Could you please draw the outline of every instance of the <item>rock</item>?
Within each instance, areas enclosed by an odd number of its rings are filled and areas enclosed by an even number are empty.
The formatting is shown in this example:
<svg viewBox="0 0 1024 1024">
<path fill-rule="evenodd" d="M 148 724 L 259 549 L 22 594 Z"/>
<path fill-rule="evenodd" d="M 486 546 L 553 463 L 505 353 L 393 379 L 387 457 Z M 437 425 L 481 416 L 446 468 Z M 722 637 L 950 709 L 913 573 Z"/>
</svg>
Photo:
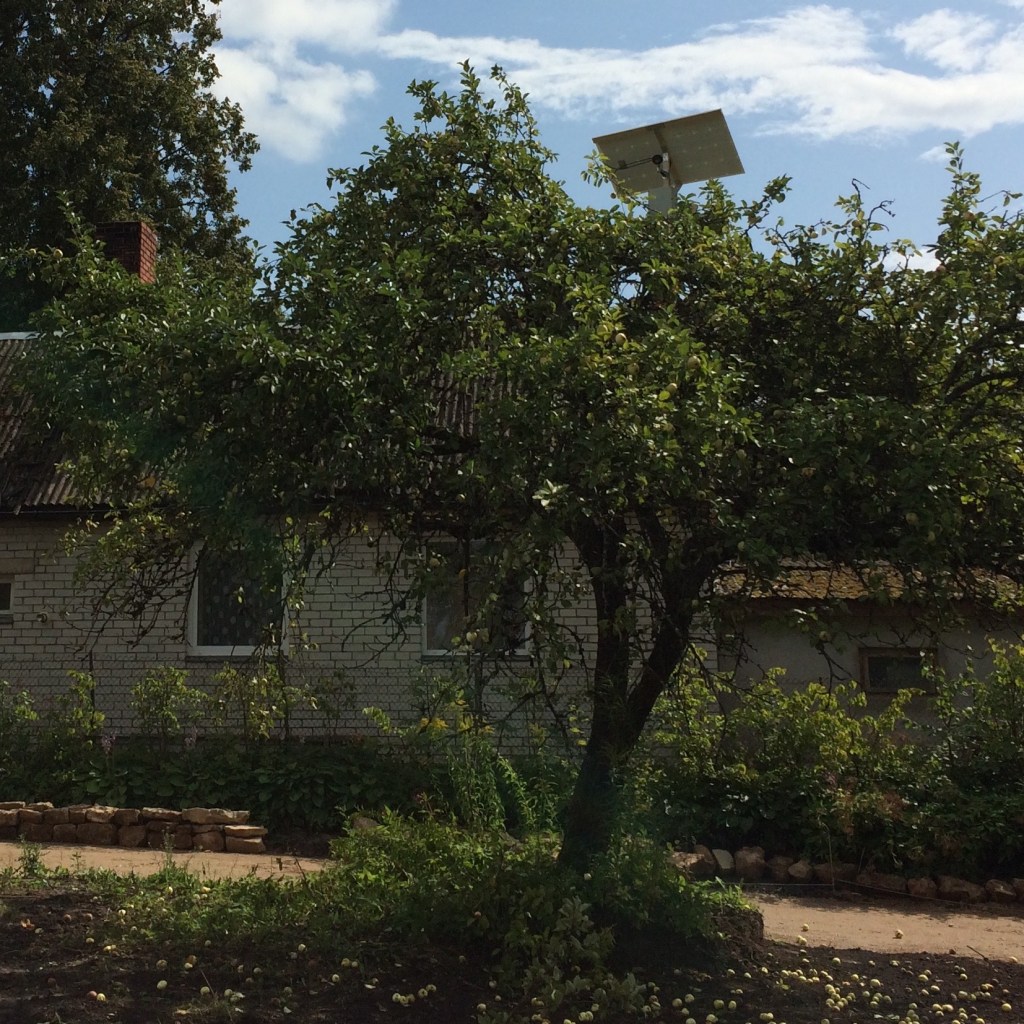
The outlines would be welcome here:
<svg viewBox="0 0 1024 1024">
<path fill-rule="evenodd" d="M 149 823 L 146 827 L 146 835 L 145 844 L 148 848 L 156 850 L 162 850 L 169 846 L 173 849 L 173 829 L 159 830 L 151 827 L 154 823 Z"/>
<path fill-rule="evenodd" d="M 795 858 L 783 855 L 775 855 L 766 862 L 768 873 L 772 881 L 780 883 L 790 882 L 789 869 L 795 862 Z"/>
<path fill-rule="evenodd" d="M 19 813 L 19 809 L 15 808 L 0 808 L 0 827 L 16 827 L 18 823 Z"/>
<path fill-rule="evenodd" d="M 20 823 L 18 830 L 19 836 L 27 842 L 38 843 L 50 842 L 53 838 L 53 826 L 40 822 Z"/>
<path fill-rule="evenodd" d="M 119 826 L 130 826 L 139 824 L 141 820 L 141 813 L 138 809 L 124 808 L 117 809 L 112 819 L 113 823 Z"/>
<path fill-rule="evenodd" d="M 807 859 L 800 859 L 789 866 L 787 876 L 789 881 L 797 883 L 809 883 L 813 881 L 814 875 L 813 867 Z"/>
<path fill-rule="evenodd" d="M 118 809 L 114 807 L 97 805 L 86 808 L 85 813 L 85 819 L 86 823 L 112 823 Z"/>
<path fill-rule="evenodd" d="M 140 824 L 128 824 L 119 826 L 117 842 L 119 846 L 130 848 L 137 848 L 143 846 L 146 840 L 147 831 L 144 825 Z"/>
<path fill-rule="evenodd" d="M 938 879 L 938 888 L 937 893 L 940 898 L 961 902 L 978 903 L 987 901 L 988 895 L 984 887 L 952 876 L 940 875 Z"/>
<path fill-rule="evenodd" d="M 737 851 L 734 857 L 736 874 L 739 879 L 749 882 L 756 882 L 762 879 L 767 869 L 763 847 L 744 847 Z"/>
<path fill-rule="evenodd" d="M 907 882 L 904 876 L 868 870 L 857 875 L 855 880 L 857 885 L 889 893 L 903 894 L 907 893 Z"/>
<path fill-rule="evenodd" d="M 857 866 L 848 862 L 819 862 L 813 866 L 815 880 L 823 884 L 834 885 L 838 882 L 852 882 L 857 876 Z"/>
<path fill-rule="evenodd" d="M 169 822 L 176 823 L 181 820 L 181 812 L 174 810 L 164 808 L 144 807 L 141 811 L 142 818 L 149 822 Z"/>
<path fill-rule="evenodd" d="M 907 891 L 909 895 L 922 898 L 934 899 L 937 895 L 938 886 L 931 877 L 915 877 L 907 880 Z"/>
<path fill-rule="evenodd" d="M 16 839 L 18 833 L 16 825 L 0 825 L 0 841 L 12 841 Z"/>
<path fill-rule="evenodd" d="M 731 878 L 735 873 L 735 861 L 731 852 L 723 849 L 714 849 L 711 851 L 716 863 L 716 873 L 719 877 L 726 878 Z"/>
<path fill-rule="evenodd" d="M 68 822 L 53 825 L 53 841 L 57 842 L 72 843 L 77 842 L 77 825 Z"/>
<path fill-rule="evenodd" d="M 190 828 L 186 826 L 175 826 L 169 823 L 151 822 L 146 825 L 146 845 L 152 849 L 164 849 L 168 847 L 175 850 L 186 850 L 192 848 L 192 837 Z"/>
<path fill-rule="evenodd" d="M 369 831 L 380 827 L 380 823 L 368 815 L 356 814 L 349 819 L 349 831 L 356 832 Z"/>
<path fill-rule="evenodd" d="M 109 822 L 87 822 L 76 826 L 77 841 L 92 845 L 112 846 L 117 843 L 118 827 Z"/>
<path fill-rule="evenodd" d="M 25 808 L 30 810 L 42 812 L 54 809 L 54 805 L 52 802 L 44 801 L 25 804 Z"/>
<path fill-rule="evenodd" d="M 0 804 L 0 811 L 18 810 L 26 806 L 24 801 L 2 801 Z"/>
<path fill-rule="evenodd" d="M 225 837 L 221 831 L 214 829 L 214 830 L 198 833 L 193 836 L 193 849 L 198 851 L 215 852 L 220 852 L 225 850 Z"/>
<path fill-rule="evenodd" d="M 247 825 L 225 825 L 223 830 L 225 837 L 244 839 L 261 838 L 267 835 L 267 829 L 261 826 Z"/>
<path fill-rule="evenodd" d="M 85 811 L 93 805 L 79 804 L 68 806 L 69 822 L 76 825 L 85 823 L 86 820 Z"/>
<path fill-rule="evenodd" d="M 240 838 L 225 836 L 225 848 L 226 852 L 246 854 L 265 853 L 265 847 L 262 838 Z"/>
<path fill-rule="evenodd" d="M 18 816 L 18 824 L 21 825 L 42 823 L 44 811 L 26 807 L 16 812 Z"/>
<path fill-rule="evenodd" d="M 698 854 L 680 851 L 673 851 L 669 856 L 669 862 L 679 874 L 691 879 L 700 879 L 712 877 L 713 872 L 709 871 L 706 864 Z"/>
<path fill-rule="evenodd" d="M 182 810 L 182 820 L 189 823 L 199 825 L 222 824 L 229 825 L 243 825 L 248 822 L 250 811 L 237 811 L 218 808 L 204 808 L 194 807 Z"/>
<path fill-rule="evenodd" d="M 67 824 L 70 822 L 70 812 L 68 808 L 63 807 L 61 808 L 54 808 L 43 812 L 43 823 L 53 826 Z"/>
<path fill-rule="evenodd" d="M 1020 878 L 1014 878 L 1011 883 L 1020 900 L 1024 900 L 1024 879 Z"/>
<path fill-rule="evenodd" d="M 987 882 L 984 887 L 990 898 L 993 902 L 1004 903 L 1012 903 L 1017 902 L 1018 898 L 1017 893 L 1012 885 L 1002 880 L 992 879 Z"/>
</svg>

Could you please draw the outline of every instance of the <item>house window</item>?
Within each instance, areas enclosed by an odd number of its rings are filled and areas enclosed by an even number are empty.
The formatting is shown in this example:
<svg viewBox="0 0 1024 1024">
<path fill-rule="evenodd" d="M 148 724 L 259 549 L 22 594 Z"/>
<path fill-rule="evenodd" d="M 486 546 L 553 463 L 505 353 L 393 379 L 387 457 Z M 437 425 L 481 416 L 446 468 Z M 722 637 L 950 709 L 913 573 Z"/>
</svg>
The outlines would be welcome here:
<svg viewBox="0 0 1024 1024">
<path fill-rule="evenodd" d="M 240 570 L 229 558 L 201 554 L 191 596 L 188 619 L 188 634 L 190 653 L 199 655 L 222 656 L 249 656 L 259 647 L 273 642 L 280 635 L 283 618 L 282 598 L 280 588 L 274 593 Z"/>
<path fill-rule="evenodd" d="M 456 652 L 476 651 L 498 655 L 527 655 L 528 630 L 525 609 L 525 578 L 520 574 L 512 574 L 495 582 L 496 568 L 488 556 L 494 549 L 483 542 L 461 544 L 454 542 L 432 542 L 427 551 L 430 569 L 423 609 L 423 650 L 426 655 L 447 655 Z"/>
<path fill-rule="evenodd" d="M 913 688 L 931 691 L 935 688 L 930 673 L 936 663 L 935 650 L 914 648 L 878 648 L 860 650 L 861 682 L 866 691 L 876 693 L 894 693 L 900 690 Z"/>
<path fill-rule="evenodd" d="M 11 618 L 13 611 L 13 581 L 0 577 L 0 617 L 7 618 Z"/>
</svg>

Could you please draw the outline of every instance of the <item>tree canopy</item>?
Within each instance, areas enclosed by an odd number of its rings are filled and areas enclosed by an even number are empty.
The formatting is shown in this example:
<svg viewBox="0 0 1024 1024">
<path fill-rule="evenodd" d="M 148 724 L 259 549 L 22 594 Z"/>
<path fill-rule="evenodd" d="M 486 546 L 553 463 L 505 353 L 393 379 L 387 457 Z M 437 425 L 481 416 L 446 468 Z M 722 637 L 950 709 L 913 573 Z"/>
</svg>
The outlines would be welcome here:
<svg viewBox="0 0 1024 1024">
<path fill-rule="evenodd" d="M 211 92 L 218 73 L 210 47 L 220 38 L 215 12 L 201 0 L 2 0 L 0 18 L 0 131 L 5 139 L 0 154 L 0 251 L 65 246 L 72 234 L 68 212 L 91 224 L 142 217 L 154 225 L 164 245 L 218 259 L 247 257 L 242 218 L 235 212 L 235 194 L 227 179 L 230 165 L 246 170 L 257 147 L 255 136 L 245 131 L 239 106 Z"/>
<path fill-rule="evenodd" d="M 528 596 L 540 666 L 571 661 L 575 639 L 559 632 L 557 608 L 585 594 L 596 607 L 595 637 L 589 653 L 589 738 L 567 825 L 562 859 L 578 866 L 609 840 L 618 780 L 654 706 L 691 650 L 699 623 L 713 610 L 717 585 L 740 569 L 747 586 L 770 587 L 787 559 L 802 558 L 899 574 L 908 595 L 939 609 L 963 594 L 992 601 L 1024 575 L 1024 475 L 1021 470 L 1024 274 L 1024 225 L 1010 195 L 983 200 L 979 181 L 950 147 L 950 192 L 942 209 L 934 270 L 920 269 L 911 246 L 885 238 L 882 211 L 868 209 L 856 190 L 819 224 L 786 227 L 777 215 L 789 183 L 772 181 L 757 202 L 737 202 L 715 181 L 656 219 L 629 202 L 604 210 L 576 205 L 546 168 L 550 158 L 521 93 L 495 72 L 492 95 L 467 67 L 459 94 L 414 84 L 421 109 L 411 130 L 392 122 L 362 167 L 332 172 L 337 200 L 294 223 L 258 296 L 183 268 L 148 289 L 101 265 L 87 245 L 76 261 L 50 265 L 81 284 L 52 307 L 32 386 L 68 439 L 81 489 L 119 498 L 96 563 L 116 581 L 109 598 L 137 611 L 158 597 L 151 570 L 199 538 L 219 544 L 247 542 L 270 567 L 300 580 L 318 546 L 342 541 L 371 517 L 412 549 L 436 534 L 493 540 L 495 573 L 523 567 L 536 581 Z M 416 591 L 430 564 L 392 584 Z"/>
</svg>

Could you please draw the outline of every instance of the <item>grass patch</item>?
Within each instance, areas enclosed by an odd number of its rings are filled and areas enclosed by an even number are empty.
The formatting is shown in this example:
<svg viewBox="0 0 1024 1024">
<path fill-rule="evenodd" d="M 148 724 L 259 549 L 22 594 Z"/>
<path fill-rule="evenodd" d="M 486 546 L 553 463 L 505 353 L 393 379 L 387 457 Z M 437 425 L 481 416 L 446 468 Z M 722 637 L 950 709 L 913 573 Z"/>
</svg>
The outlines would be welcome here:
<svg viewBox="0 0 1024 1024">
<path fill-rule="evenodd" d="M 1015 993 L 1024 990 L 1021 965 L 920 956 L 887 956 L 773 944 L 730 945 L 725 934 L 742 907 L 735 889 L 686 883 L 668 870 L 662 851 L 645 840 L 630 837 L 583 877 L 558 869 L 551 837 L 537 836 L 516 844 L 500 833 L 467 831 L 441 820 L 415 822 L 393 815 L 379 828 L 337 842 L 331 867 L 292 880 L 205 880 L 169 862 L 151 877 L 46 869 L 8 871 L 0 881 L 0 1022 L 155 1024 L 177 1021 L 326 1022 L 404 1020 L 490 1024 L 554 1024 L 642 1020 L 702 1024 L 909 1022 L 1016 1020 Z"/>
</svg>

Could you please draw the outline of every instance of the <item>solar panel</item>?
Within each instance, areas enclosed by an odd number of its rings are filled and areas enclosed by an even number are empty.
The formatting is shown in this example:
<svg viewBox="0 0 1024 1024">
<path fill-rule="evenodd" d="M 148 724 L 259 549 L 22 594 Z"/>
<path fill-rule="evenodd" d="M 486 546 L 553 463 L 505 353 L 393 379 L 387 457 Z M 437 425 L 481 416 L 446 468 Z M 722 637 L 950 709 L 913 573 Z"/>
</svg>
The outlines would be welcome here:
<svg viewBox="0 0 1024 1024">
<path fill-rule="evenodd" d="M 675 190 L 688 183 L 744 173 L 743 167 L 721 109 L 596 137 L 593 141 L 604 158 L 618 189 L 628 192 L 653 192 L 666 187 Z"/>
</svg>

